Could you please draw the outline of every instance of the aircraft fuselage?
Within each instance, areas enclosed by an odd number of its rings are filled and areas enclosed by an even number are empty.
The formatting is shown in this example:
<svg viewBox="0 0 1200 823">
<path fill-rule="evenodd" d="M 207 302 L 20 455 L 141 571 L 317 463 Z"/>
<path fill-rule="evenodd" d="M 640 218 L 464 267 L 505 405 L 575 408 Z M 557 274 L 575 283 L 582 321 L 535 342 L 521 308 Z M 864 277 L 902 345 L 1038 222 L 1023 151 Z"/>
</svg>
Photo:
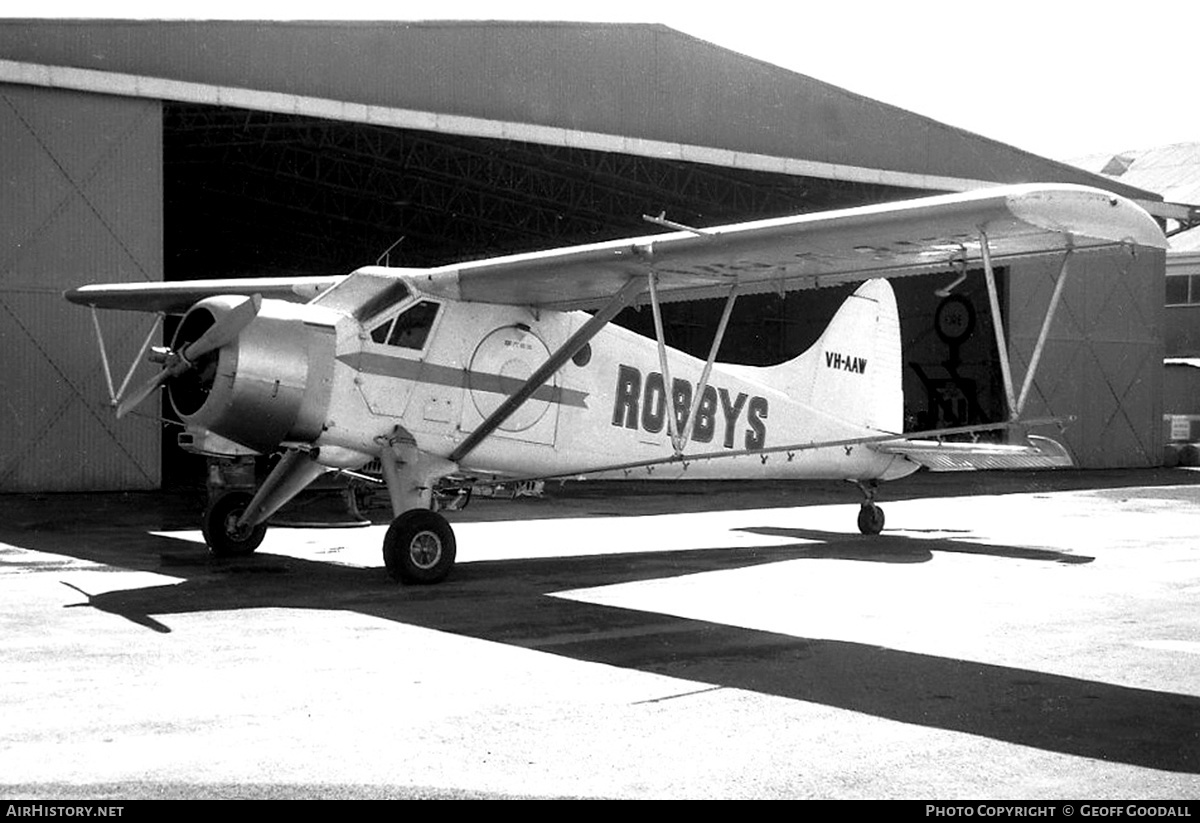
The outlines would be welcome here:
<svg viewBox="0 0 1200 823">
<path fill-rule="evenodd" d="M 417 296 L 398 313 L 422 301 L 439 307 L 424 345 L 418 349 L 376 341 L 368 328 L 340 328 L 328 423 L 315 445 L 374 452 L 378 439 L 398 425 L 412 435 L 421 451 L 445 457 L 586 320 L 588 314 L 542 311 L 537 314 L 511 307 L 434 300 Z M 557 475 L 671 456 L 670 413 L 675 415 L 677 434 L 684 434 L 705 363 L 676 350 L 668 350 L 669 390 L 655 342 L 612 324 L 604 329 L 462 462 L 464 470 L 515 476 Z M 804 404 L 762 380 L 758 369 L 716 364 L 703 388 L 686 453 L 741 452 L 775 445 L 862 437 L 879 433 Z M 748 455 L 660 467 L 637 477 L 755 478 L 783 477 L 888 478 L 908 473 L 912 467 L 863 447 L 839 447 L 776 455 Z M 826 368 L 864 379 L 871 364 L 866 356 L 840 352 L 828 355 Z"/>
</svg>

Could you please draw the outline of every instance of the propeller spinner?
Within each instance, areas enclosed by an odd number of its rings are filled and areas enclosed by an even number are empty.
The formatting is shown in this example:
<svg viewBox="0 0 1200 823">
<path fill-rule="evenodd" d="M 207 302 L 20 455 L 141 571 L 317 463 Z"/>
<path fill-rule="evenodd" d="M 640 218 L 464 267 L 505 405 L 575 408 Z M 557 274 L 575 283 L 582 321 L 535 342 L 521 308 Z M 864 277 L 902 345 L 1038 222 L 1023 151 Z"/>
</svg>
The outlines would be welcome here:
<svg viewBox="0 0 1200 823">
<path fill-rule="evenodd" d="M 136 407 L 167 382 L 191 370 L 206 355 L 236 340 L 240 333 L 257 317 L 262 305 L 261 295 L 256 294 L 247 298 L 217 319 L 198 339 L 185 345 L 179 351 L 169 350 L 163 359 L 164 367 L 149 380 L 130 393 L 117 407 L 116 417 L 120 418 Z"/>
</svg>

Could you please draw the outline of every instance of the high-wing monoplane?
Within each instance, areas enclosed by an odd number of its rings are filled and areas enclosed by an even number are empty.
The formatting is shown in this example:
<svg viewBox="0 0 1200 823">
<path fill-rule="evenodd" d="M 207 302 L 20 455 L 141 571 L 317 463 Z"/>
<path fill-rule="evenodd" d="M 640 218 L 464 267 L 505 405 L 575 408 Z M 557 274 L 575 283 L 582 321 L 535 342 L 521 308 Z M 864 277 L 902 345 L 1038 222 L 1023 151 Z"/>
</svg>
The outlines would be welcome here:
<svg viewBox="0 0 1200 823">
<path fill-rule="evenodd" d="M 178 443 L 190 451 L 215 456 L 282 454 L 255 493 L 232 492 L 216 499 L 203 517 L 203 533 L 212 553 L 224 556 L 254 552 L 274 513 L 323 473 L 377 466 L 389 492 L 394 518 L 384 540 L 383 557 L 390 575 L 406 583 L 443 581 L 455 562 L 455 537 L 448 520 L 434 508 L 435 491 L 483 481 L 585 476 L 680 478 L 833 478 L 854 481 L 864 494 L 857 525 L 865 534 L 879 534 L 885 519 L 874 498 L 878 482 L 903 477 L 924 466 L 940 470 L 1071 465 L 1067 450 L 1053 439 L 1022 435 L 1016 443 L 949 442 L 948 436 L 991 428 L 1025 429 L 1021 416 L 1073 256 L 1115 246 L 1165 248 L 1164 234 L 1149 215 L 1131 201 L 1098 189 L 1063 185 L 1025 185 L 707 228 L 691 228 L 648 217 L 671 231 L 634 238 L 423 269 L 369 266 L 337 278 L 268 278 L 84 286 L 67 292 L 67 300 L 96 308 L 182 315 L 170 346 L 150 355 L 162 369 L 139 388 L 114 390 L 107 354 L 103 360 L 118 417 L 163 388 L 185 428 Z M 983 267 L 1011 419 L 991 425 L 904 433 L 901 340 L 896 300 L 887 279 L 968 267 Z M 789 362 L 763 367 L 723 364 L 716 359 L 737 296 L 860 282 L 813 346 Z M 1029 367 L 1018 389 L 1010 369 L 994 273 L 996 263 L 1037 255 L 1058 255 L 1062 262 Z M 716 297 L 726 302 L 705 361 L 667 347 L 660 313 L 663 302 Z M 609 323 L 626 306 L 647 303 L 654 314 L 656 341 Z"/>
</svg>

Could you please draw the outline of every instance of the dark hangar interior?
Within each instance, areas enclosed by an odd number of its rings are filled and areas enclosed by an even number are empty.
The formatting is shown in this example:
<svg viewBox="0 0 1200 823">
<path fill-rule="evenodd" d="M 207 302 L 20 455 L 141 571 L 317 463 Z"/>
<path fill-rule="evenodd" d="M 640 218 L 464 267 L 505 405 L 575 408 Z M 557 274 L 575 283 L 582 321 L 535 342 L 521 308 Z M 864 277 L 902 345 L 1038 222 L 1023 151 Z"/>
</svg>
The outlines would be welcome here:
<svg viewBox="0 0 1200 823">
<path fill-rule="evenodd" d="M 924 193 L 896 187 L 788 175 L 521 142 L 437 134 L 230 108 L 166 103 L 163 110 L 164 223 L 165 240 L 164 279 L 342 274 L 366 264 L 422 267 L 661 232 L 641 216 L 664 214 L 673 221 L 698 227 L 910 198 Z M 764 364 L 799 353 L 808 334 L 739 335 L 739 324 L 805 327 L 813 294 L 743 296 L 739 302 L 722 358 Z M 713 304 L 665 305 L 664 319 L 673 344 L 703 356 L 711 338 Z M 652 334 L 642 312 L 630 309 L 617 322 Z M 833 311 L 847 290 L 817 299 Z"/>
</svg>

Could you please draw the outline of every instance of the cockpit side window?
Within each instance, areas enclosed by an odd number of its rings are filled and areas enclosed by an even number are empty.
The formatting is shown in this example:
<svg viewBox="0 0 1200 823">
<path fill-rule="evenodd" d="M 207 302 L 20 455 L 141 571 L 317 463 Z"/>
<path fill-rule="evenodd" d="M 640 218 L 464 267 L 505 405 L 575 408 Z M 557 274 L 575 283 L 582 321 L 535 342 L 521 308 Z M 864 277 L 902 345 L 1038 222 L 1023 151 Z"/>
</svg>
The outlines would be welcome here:
<svg viewBox="0 0 1200 823">
<path fill-rule="evenodd" d="M 389 333 L 394 322 L 394 318 L 372 329 L 370 334 L 373 341 L 380 344 L 385 344 Z"/>
<path fill-rule="evenodd" d="M 431 330 L 439 308 L 438 304 L 427 301 L 421 301 L 397 317 L 387 341 L 388 345 L 418 350 L 422 349 Z"/>
<path fill-rule="evenodd" d="M 437 315 L 439 304 L 428 301 L 420 301 L 393 319 L 373 328 L 369 334 L 375 343 L 420 351 L 424 347 Z"/>
</svg>

